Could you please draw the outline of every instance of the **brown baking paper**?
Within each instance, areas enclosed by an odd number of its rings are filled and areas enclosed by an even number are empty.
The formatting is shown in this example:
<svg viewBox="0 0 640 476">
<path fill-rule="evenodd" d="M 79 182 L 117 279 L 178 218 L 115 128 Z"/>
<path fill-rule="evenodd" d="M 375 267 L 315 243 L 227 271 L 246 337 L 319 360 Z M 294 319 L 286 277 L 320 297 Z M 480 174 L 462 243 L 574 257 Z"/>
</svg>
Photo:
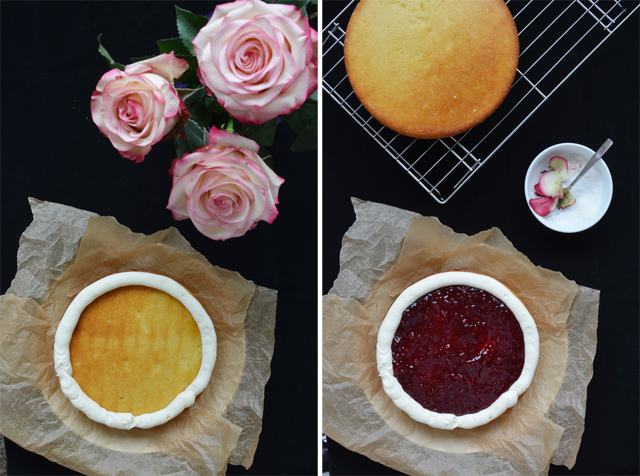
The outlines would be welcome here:
<svg viewBox="0 0 640 476">
<path fill-rule="evenodd" d="M 249 467 L 252 463 L 261 429 L 264 389 L 270 374 L 270 361 L 273 354 L 276 299 L 276 292 L 253 284 L 236 273 L 212 266 L 173 228 L 147 236 L 132 232 L 112 219 L 66 206 L 30 199 L 34 220 L 21 237 L 16 278 L 7 293 L 0 300 L 0 433 L 27 449 L 81 473 L 110 475 L 181 474 L 224 474 L 228 463 Z M 218 345 L 216 362 L 211 380 L 194 405 L 166 424 L 150 429 L 117 430 L 92 421 L 70 404 L 60 389 L 53 362 L 53 350 L 55 331 L 65 309 L 75 295 L 88 284 L 111 273 L 134 269 L 160 273 L 179 281 L 196 296 L 211 317 L 217 334 Z"/>
<path fill-rule="evenodd" d="M 414 213 L 384 205 L 353 199 L 357 219 L 344 237 L 340 258 L 341 269 L 332 289 L 323 299 L 323 430 L 327 436 L 354 451 L 406 474 L 457 475 L 546 475 L 551 463 L 573 467 L 584 428 L 587 386 L 592 376 L 595 352 L 599 291 L 580 286 L 558 273 L 535 266 L 495 228 L 470 236 L 456 233 L 432 217 L 421 217 Z M 441 430 L 416 422 L 396 407 L 384 391 L 377 370 L 375 352 L 378 328 L 392 302 L 407 286 L 433 273 L 452 269 L 476 271 L 492 276 L 508 286 L 523 302 L 535 319 L 540 337 L 540 356 L 532 384 L 515 406 L 491 423 L 475 429 Z"/>
</svg>

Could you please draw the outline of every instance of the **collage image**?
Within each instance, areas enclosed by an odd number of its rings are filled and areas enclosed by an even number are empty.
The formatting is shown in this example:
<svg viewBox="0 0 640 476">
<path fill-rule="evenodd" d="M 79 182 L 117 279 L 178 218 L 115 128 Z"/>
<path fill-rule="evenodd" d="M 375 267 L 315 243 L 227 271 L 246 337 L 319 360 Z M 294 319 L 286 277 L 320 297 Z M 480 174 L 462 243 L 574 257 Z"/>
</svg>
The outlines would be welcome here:
<svg viewBox="0 0 640 476">
<path fill-rule="evenodd" d="M 284 0 L 0 1 L 0 476 L 28 475 L 323 476 L 409 475 L 450 476 L 640 475 L 640 2 L 636 0 Z"/>
</svg>

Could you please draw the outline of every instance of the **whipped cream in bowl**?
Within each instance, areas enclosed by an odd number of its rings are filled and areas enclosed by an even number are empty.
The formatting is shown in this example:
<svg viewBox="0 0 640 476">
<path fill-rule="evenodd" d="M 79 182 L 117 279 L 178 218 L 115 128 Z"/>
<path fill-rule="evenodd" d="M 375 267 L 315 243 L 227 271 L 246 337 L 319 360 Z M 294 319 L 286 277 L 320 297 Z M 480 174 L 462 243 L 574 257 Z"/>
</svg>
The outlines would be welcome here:
<svg viewBox="0 0 640 476">
<path fill-rule="evenodd" d="M 514 405 L 531 384 L 537 364 L 539 352 L 539 337 L 534 319 L 520 300 L 504 285 L 495 279 L 483 274 L 465 271 L 445 271 L 428 276 L 405 289 L 392 304 L 379 328 L 376 352 L 378 370 L 385 392 L 396 406 L 416 421 L 439 429 L 474 428 L 493 421 Z"/>
<path fill-rule="evenodd" d="M 126 271 L 109 275 L 87 286 L 78 293 L 67 308 L 57 328 L 54 346 L 54 362 L 56 373 L 59 379 L 62 392 L 74 406 L 92 420 L 113 428 L 128 430 L 135 427 L 144 429 L 159 426 L 174 418 L 187 408 L 193 405 L 198 395 L 204 391 L 210 381 L 216 359 L 217 349 L 217 339 L 215 330 L 211 319 L 199 301 L 183 286 L 171 278 L 158 274 L 142 271 Z M 194 320 L 200 333 L 201 347 L 201 361 L 195 377 L 185 389 L 176 395 L 166 407 L 156 411 L 135 415 L 128 413 L 111 411 L 104 408 L 86 394 L 74 377 L 70 347 L 75 330 L 85 309 L 98 298 L 113 290 L 128 286 L 142 286 L 164 292 L 181 303 Z"/>
</svg>

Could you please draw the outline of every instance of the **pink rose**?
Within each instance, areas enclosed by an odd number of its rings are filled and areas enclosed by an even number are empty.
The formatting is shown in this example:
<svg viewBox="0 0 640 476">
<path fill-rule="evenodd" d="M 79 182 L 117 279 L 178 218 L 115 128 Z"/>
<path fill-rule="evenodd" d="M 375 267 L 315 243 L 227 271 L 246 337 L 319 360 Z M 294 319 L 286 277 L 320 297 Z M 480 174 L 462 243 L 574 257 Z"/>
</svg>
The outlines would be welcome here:
<svg viewBox="0 0 640 476">
<path fill-rule="evenodd" d="M 112 144 L 122 156 L 137 163 L 142 162 L 153 145 L 171 136 L 177 127 L 184 123 L 188 117 L 186 107 L 173 86 L 174 80 L 182 75 L 189 67 L 185 60 L 176 58 L 172 52 L 126 66 L 125 70 L 113 69 L 102 76 L 91 98 L 91 111 L 93 120 L 103 134 L 109 138 Z"/>
<path fill-rule="evenodd" d="M 259 146 L 252 140 L 211 127 L 209 138 L 209 144 L 174 161 L 172 165 L 173 185 L 167 208 L 172 211 L 174 219 L 179 220 L 190 218 L 197 229 L 209 238 L 220 240 L 241 236 L 254 227 L 262 220 L 272 224 L 278 213 L 276 207 L 280 185 L 285 182 L 269 168 L 258 154 Z"/>
<path fill-rule="evenodd" d="M 230 114 L 241 122 L 258 124 L 263 123 L 279 115 L 287 114 L 300 107 L 317 88 L 317 32 L 310 27 L 307 19 L 295 6 L 266 3 L 260 0 L 241 0 L 217 6 L 209 22 L 200 31 L 193 41 L 194 51 L 199 64 L 198 75 L 200 80 Z"/>
</svg>

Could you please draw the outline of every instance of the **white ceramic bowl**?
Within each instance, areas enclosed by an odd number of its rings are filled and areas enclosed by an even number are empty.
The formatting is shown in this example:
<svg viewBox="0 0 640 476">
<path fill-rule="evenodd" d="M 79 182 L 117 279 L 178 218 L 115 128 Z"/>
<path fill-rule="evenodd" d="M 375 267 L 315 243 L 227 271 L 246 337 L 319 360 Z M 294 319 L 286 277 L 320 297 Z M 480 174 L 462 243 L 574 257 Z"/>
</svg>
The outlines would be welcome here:
<svg viewBox="0 0 640 476">
<path fill-rule="evenodd" d="M 564 233 L 573 233 L 583 231 L 593 226 L 604 216 L 611 202 L 613 190 L 613 184 L 610 172 L 602 158 L 589 170 L 572 191 L 572 193 L 576 198 L 576 203 L 563 210 L 556 210 L 543 217 L 538 215 L 529 204 L 529 200 L 537 197 L 534 190 L 534 186 L 539 180 L 541 173 L 549 168 L 549 159 L 555 156 L 561 156 L 567 159 L 574 158 L 584 166 L 595 152 L 587 147 L 573 143 L 562 143 L 551 146 L 540 153 L 532 162 L 525 177 L 524 189 L 528 208 L 540 223 L 553 230 Z M 573 176 L 568 178 L 564 186 L 570 185 L 581 169 L 578 169 Z M 595 187 L 589 187 L 589 183 L 595 183 Z"/>
</svg>

